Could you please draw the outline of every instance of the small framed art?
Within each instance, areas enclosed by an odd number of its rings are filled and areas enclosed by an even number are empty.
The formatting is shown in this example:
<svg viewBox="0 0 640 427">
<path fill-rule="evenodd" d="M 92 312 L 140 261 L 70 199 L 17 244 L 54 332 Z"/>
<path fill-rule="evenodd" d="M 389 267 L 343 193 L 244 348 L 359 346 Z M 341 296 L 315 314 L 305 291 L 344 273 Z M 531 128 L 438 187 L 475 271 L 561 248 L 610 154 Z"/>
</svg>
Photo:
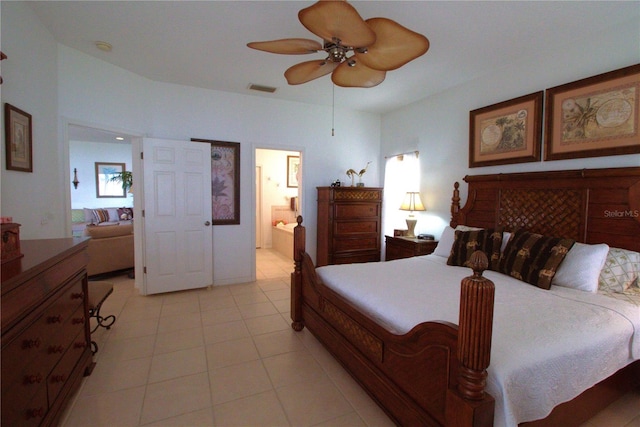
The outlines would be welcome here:
<svg viewBox="0 0 640 427">
<path fill-rule="evenodd" d="M 541 143 L 543 91 L 541 91 L 471 111 L 470 120 L 469 168 L 477 167 L 540 161 Z"/>
<path fill-rule="evenodd" d="M 126 163 L 117 163 L 95 162 L 96 198 L 122 198 L 126 197 L 125 189 L 121 181 L 118 182 L 117 177 L 122 175 L 126 167 Z"/>
<path fill-rule="evenodd" d="M 547 89 L 546 96 L 545 160 L 554 160 L 627 154 L 640 153 L 640 64 L 639 64 Z"/>
<path fill-rule="evenodd" d="M 298 176 L 300 161 L 300 156 L 287 156 L 287 188 L 298 188 Z"/>
<path fill-rule="evenodd" d="M 17 108 L 5 102 L 5 133 L 6 155 L 6 166 L 7 170 L 11 170 L 27 172 L 33 172 L 32 145 L 32 116 L 28 113 Z"/>
</svg>

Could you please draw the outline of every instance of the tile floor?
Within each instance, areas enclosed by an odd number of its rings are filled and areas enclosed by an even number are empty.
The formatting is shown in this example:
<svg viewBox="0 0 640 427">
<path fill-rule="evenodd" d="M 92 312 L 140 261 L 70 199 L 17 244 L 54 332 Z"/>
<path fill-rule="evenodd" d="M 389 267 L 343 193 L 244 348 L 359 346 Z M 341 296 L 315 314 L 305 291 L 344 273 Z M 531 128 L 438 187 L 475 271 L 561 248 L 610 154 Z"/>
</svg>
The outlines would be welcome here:
<svg viewBox="0 0 640 427">
<path fill-rule="evenodd" d="M 293 264 L 277 253 L 262 249 L 257 251 L 257 282 L 253 283 L 143 297 L 138 295 L 126 275 L 108 279 L 114 283 L 114 292 L 103 305 L 103 313 L 115 313 L 119 318 L 111 330 L 99 330 L 94 335 L 100 350 L 94 357 L 97 363 L 93 374 L 85 379 L 63 419 L 63 426 L 182 426 L 389 426 L 394 425 L 340 366 L 307 331 L 296 333 L 289 327 L 289 274 Z M 622 398 L 587 423 L 583 427 L 605 427 L 640 426 L 640 390 Z"/>
</svg>

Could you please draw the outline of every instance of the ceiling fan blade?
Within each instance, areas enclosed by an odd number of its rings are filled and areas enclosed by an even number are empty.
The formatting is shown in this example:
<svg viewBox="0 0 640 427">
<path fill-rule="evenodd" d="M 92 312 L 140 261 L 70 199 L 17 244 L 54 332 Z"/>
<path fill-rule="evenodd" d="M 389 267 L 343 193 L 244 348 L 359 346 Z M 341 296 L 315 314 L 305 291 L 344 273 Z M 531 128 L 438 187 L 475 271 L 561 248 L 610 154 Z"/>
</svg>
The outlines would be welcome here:
<svg viewBox="0 0 640 427">
<path fill-rule="evenodd" d="M 269 41 L 253 42 L 248 43 L 247 46 L 251 48 L 277 54 L 303 54 L 314 53 L 324 48 L 321 43 L 315 40 L 299 38 L 288 38 L 286 39 L 282 39 Z"/>
<path fill-rule="evenodd" d="M 394 21 L 386 18 L 372 18 L 365 21 L 377 35 L 376 42 L 367 48 L 366 53 L 361 53 L 356 50 L 355 54 L 359 61 L 371 68 L 378 70 L 390 71 L 399 68 L 414 59 L 426 53 L 429 48 L 429 42 L 427 38 L 420 34 L 406 28 Z"/>
<path fill-rule="evenodd" d="M 314 60 L 312 61 L 308 61 L 297 64 L 287 69 L 284 74 L 287 81 L 290 85 L 295 85 L 302 84 L 331 73 L 339 64 L 323 60 Z"/>
<path fill-rule="evenodd" d="M 370 88 L 378 85 L 384 81 L 386 75 L 386 71 L 376 70 L 368 67 L 351 57 L 337 67 L 332 75 L 332 80 L 334 84 L 343 87 L 353 87 Z M 351 60 L 355 61 L 355 66 L 350 66 L 349 64 Z"/>
<path fill-rule="evenodd" d="M 310 6 L 299 11 L 298 16 L 301 23 L 310 31 L 325 40 L 332 41 L 336 38 L 340 39 L 342 45 L 354 47 L 359 47 L 368 46 L 374 43 L 376 39 L 376 35 L 361 17 L 353 6 L 343 0 L 322 0 Z"/>
</svg>

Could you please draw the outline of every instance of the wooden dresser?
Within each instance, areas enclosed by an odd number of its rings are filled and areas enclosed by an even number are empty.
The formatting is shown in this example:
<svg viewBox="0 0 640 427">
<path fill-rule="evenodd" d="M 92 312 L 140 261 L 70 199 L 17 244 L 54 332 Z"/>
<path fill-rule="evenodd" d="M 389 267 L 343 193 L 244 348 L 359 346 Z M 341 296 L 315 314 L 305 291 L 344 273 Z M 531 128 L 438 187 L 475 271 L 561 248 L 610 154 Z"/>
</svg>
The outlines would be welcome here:
<svg viewBox="0 0 640 427">
<path fill-rule="evenodd" d="M 88 238 L 63 238 L 65 239 L 23 240 L 21 244 L 22 258 L 2 265 L 1 298 L 1 400 L 2 410 L 1 421 L 3 426 L 46 426 L 58 424 L 69 400 L 80 385 L 83 376 L 88 375 L 94 366 L 90 346 L 86 266 L 88 262 L 87 247 Z"/>
<path fill-rule="evenodd" d="M 316 262 L 317 266 L 374 261 L 380 261 L 381 245 L 381 222 L 382 188 L 358 187 L 318 187 L 318 204 L 317 247 Z"/>
<path fill-rule="evenodd" d="M 430 254 L 434 251 L 438 243 L 436 240 L 428 240 L 406 237 L 399 237 L 385 236 L 386 251 L 385 258 L 386 261 Z"/>
</svg>

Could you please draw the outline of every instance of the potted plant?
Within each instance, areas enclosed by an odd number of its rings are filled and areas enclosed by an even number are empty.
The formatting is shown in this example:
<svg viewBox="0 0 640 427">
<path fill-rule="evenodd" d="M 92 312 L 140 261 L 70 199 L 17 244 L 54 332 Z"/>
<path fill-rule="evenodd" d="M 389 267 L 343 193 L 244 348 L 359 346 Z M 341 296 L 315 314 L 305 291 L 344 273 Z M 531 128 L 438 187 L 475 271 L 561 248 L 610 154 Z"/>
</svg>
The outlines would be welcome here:
<svg viewBox="0 0 640 427">
<path fill-rule="evenodd" d="M 121 172 L 117 172 L 114 176 L 110 178 L 110 181 L 115 182 L 120 182 L 125 192 L 132 192 L 131 190 L 133 185 L 133 181 L 132 172 L 128 171 Z"/>
</svg>

